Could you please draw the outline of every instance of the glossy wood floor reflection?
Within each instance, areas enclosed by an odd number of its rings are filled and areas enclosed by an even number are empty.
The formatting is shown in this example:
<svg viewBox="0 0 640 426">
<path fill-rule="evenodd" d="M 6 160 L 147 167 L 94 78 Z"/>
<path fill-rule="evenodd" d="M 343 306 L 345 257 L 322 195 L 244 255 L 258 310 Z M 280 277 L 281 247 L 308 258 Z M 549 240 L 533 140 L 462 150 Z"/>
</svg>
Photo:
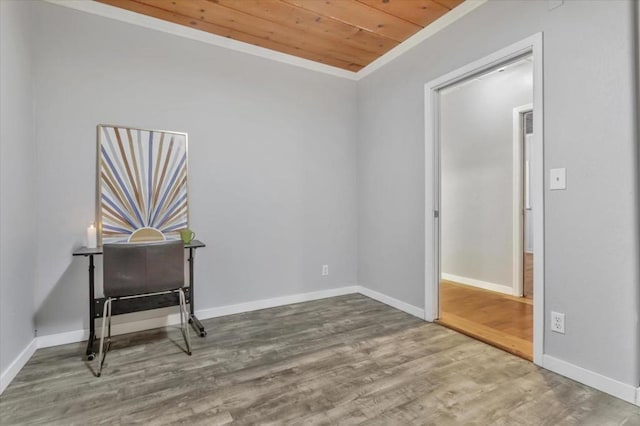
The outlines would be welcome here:
<svg viewBox="0 0 640 426">
<path fill-rule="evenodd" d="M 527 298 L 519 298 L 452 282 L 442 279 L 440 287 L 440 308 L 439 323 L 524 358 L 528 360 L 533 360 L 533 309 L 532 300 Z"/>
<path fill-rule="evenodd" d="M 0 425 L 47 424 L 61 425 L 126 424 L 248 425 L 269 423 L 302 425 L 325 424 L 407 425 L 418 424 L 451 425 L 462 424 L 487 425 L 640 424 L 639 408 L 537 367 L 525 361 L 436 324 L 427 323 L 360 295 L 350 295 L 203 321 L 209 332 L 207 338 L 194 338 L 193 357 L 186 356 L 179 347 L 183 342 L 177 327 L 116 337 L 101 378 L 93 377 L 94 364 L 83 361 L 83 343 L 38 350 L 0 398 Z"/>
<path fill-rule="evenodd" d="M 529 299 L 533 299 L 533 264 L 534 254 L 524 252 L 524 260 L 523 264 L 524 268 L 523 281 L 523 293 L 524 297 Z"/>
</svg>

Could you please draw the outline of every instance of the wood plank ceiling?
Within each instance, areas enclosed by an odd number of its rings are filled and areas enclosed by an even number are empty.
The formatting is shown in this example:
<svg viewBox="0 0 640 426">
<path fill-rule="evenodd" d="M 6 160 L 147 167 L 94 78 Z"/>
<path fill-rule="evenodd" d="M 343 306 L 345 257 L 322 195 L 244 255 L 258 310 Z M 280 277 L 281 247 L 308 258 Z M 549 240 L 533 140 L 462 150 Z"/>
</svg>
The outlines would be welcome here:
<svg viewBox="0 0 640 426">
<path fill-rule="evenodd" d="M 457 6 L 465 0 L 95 0 L 103 3 L 232 39 L 351 71 L 358 71 L 382 55 Z"/>
</svg>

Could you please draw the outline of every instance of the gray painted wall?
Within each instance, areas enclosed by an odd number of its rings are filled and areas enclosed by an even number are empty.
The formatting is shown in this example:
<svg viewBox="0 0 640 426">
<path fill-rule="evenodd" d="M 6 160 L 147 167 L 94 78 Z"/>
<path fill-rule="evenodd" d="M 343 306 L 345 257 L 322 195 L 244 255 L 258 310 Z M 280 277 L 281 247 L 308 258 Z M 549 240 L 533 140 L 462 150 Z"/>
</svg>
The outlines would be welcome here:
<svg viewBox="0 0 640 426">
<path fill-rule="evenodd" d="M 358 83 L 358 196 L 358 283 L 416 306 L 424 305 L 425 259 L 434 256 L 430 249 L 425 254 L 425 227 L 427 242 L 433 238 L 431 218 L 425 226 L 425 192 L 431 201 L 432 173 L 430 159 L 425 164 L 424 131 L 424 84 L 444 74 L 538 32 L 544 32 L 544 108 L 545 177 L 550 168 L 567 167 L 568 190 L 545 192 L 545 353 L 628 384 L 638 385 L 639 285 L 637 146 L 634 82 L 633 10 L 631 1 L 571 1 L 549 12 L 546 2 L 490 1 Z M 550 310 L 566 313 L 566 335 L 549 332 L 548 319 Z"/>
<path fill-rule="evenodd" d="M 33 125 L 31 37 L 31 6 L 29 2 L 2 0 L 0 4 L 0 98 L 0 236 L 0 327 L 0 372 L 4 373 L 8 367 L 34 338 L 34 298 L 35 274 L 33 263 L 37 243 L 35 197 L 35 145 Z"/>
<path fill-rule="evenodd" d="M 208 246 L 196 254 L 196 310 L 356 284 L 356 82 L 311 71 L 45 3 L 35 4 L 37 27 L 34 37 L 36 50 L 35 97 L 37 101 L 38 235 L 36 306 L 39 336 L 87 328 L 87 259 L 70 257 L 73 249 L 84 244 L 86 227 L 94 218 L 95 188 L 96 124 L 103 123 L 189 132 L 190 212 L 191 227 Z M 330 265 L 330 276 L 321 277 L 321 264 Z M 154 310 L 137 316 L 159 315 Z M 101 264 L 95 272 L 101 277 Z"/>
<path fill-rule="evenodd" d="M 532 85 L 533 71 L 532 62 L 524 61 L 507 68 L 502 72 L 495 72 L 442 91 L 440 96 L 441 114 L 441 266 L 444 273 L 514 288 L 513 275 L 513 257 L 514 245 L 513 206 L 514 202 L 513 185 L 513 108 L 532 103 L 533 98 Z"/>
</svg>

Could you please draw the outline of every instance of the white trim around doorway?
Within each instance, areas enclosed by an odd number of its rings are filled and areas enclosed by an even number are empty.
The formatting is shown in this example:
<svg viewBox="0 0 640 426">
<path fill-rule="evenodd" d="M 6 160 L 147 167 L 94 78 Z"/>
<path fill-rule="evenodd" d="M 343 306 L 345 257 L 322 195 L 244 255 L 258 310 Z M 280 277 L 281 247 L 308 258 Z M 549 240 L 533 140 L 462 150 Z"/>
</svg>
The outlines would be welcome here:
<svg viewBox="0 0 640 426">
<path fill-rule="evenodd" d="M 425 249 L 425 320 L 432 321 L 438 318 L 438 308 L 440 269 L 440 222 L 439 218 L 440 204 L 440 158 L 439 123 L 440 119 L 439 90 L 527 54 L 533 55 L 533 142 L 534 146 L 533 153 L 532 186 L 531 199 L 536 208 L 533 213 L 535 258 L 534 256 L 534 320 L 533 355 L 535 364 L 543 365 L 544 309 L 544 167 L 543 134 L 543 33 L 538 33 L 435 79 L 425 85 Z"/>
</svg>

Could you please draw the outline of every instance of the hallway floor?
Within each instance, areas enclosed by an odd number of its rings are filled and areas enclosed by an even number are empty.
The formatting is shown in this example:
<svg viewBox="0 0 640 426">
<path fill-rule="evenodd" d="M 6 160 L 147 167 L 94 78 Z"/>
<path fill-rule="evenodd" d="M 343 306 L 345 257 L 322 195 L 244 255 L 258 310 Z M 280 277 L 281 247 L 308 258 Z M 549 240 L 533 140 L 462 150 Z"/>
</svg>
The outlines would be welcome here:
<svg viewBox="0 0 640 426">
<path fill-rule="evenodd" d="M 440 287 L 440 311 L 438 323 L 531 361 L 533 360 L 533 300 L 527 297 L 519 298 L 452 282 L 442 279 Z"/>
<path fill-rule="evenodd" d="M 529 299 L 533 299 L 533 269 L 534 253 L 524 253 L 524 264 L 523 285 L 523 289 L 524 297 Z"/>
</svg>

